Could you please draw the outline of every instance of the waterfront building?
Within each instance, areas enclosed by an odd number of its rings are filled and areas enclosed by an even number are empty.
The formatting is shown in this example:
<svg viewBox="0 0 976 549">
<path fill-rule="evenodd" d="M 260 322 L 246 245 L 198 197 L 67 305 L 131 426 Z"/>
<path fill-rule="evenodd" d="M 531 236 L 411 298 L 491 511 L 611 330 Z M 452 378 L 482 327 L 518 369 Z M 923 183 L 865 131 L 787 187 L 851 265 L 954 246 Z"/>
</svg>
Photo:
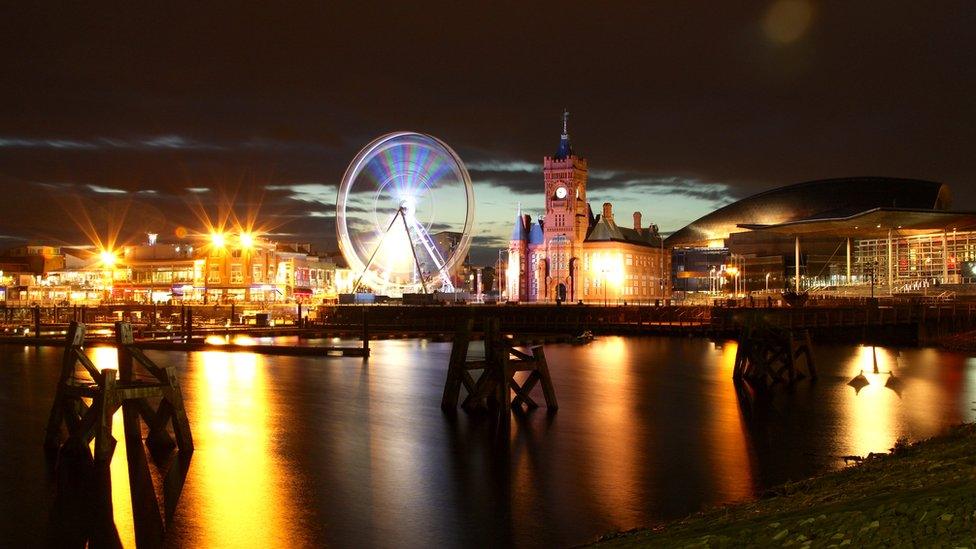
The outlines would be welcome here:
<svg viewBox="0 0 976 549">
<path fill-rule="evenodd" d="M 878 177 L 852 177 L 806 182 L 762 192 L 719 209 L 689 224 L 666 239 L 666 245 L 672 249 L 674 289 L 683 293 L 702 291 L 740 293 L 758 291 L 778 292 L 788 288 L 810 291 L 841 291 L 852 293 L 926 292 L 930 289 L 972 291 L 976 276 L 971 267 L 976 259 L 976 213 L 949 211 L 950 193 L 946 184 L 922 180 Z"/>
<path fill-rule="evenodd" d="M 0 255 L 0 269 L 6 273 L 40 276 L 45 276 L 51 272 L 64 269 L 66 264 L 66 258 L 60 246 L 33 244 L 27 244 L 8 249 Z"/>
<path fill-rule="evenodd" d="M 82 304 L 97 303 L 101 296 L 102 274 L 83 274 L 81 270 L 86 265 L 89 252 L 65 246 L 31 243 L 0 252 L 0 301 L 9 305 L 27 305 L 34 304 L 51 305 L 72 302 Z"/>
<path fill-rule="evenodd" d="M 641 212 L 633 212 L 633 225 L 616 223 L 611 203 L 604 203 L 600 214 L 594 215 L 587 200 L 588 162 L 574 151 L 568 135 L 568 113 L 564 113 L 562 134 L 556 153 L 543 159 L 543 185 L 545 196 L 545 212 L 542 218 L 534 223 L 529 216 L 518 212 L 508 248 L 507 294 L 510 301 L 539 302 L 648 302 L 670 294 L 670 256 L 666 251 L 656 225 L 643 226 Z"/>
<path fill-rule="evenodd" d="M 282 244 L 244 233 L 239 235 L 219 234 L 162 243 L 153 235 L 143 243 L 123 246 L 116 250 L 95 251 L 90 248 L 78 248 L 27 246 L 7 252 L 11 258 L 0 263 L 8 269 L 0 271 L 0 299 L 8 305 L 94 305 L 104 302 L 127 303 L 164 303 L 223 304 L 235 302 L 260 303 L 321 303 L 337 300 L 338 286 L 351 277 L 326 257 L 319 258 L 308 244 Z M 58 269 L 44 271 L 43 266 Z"/>
</svg>

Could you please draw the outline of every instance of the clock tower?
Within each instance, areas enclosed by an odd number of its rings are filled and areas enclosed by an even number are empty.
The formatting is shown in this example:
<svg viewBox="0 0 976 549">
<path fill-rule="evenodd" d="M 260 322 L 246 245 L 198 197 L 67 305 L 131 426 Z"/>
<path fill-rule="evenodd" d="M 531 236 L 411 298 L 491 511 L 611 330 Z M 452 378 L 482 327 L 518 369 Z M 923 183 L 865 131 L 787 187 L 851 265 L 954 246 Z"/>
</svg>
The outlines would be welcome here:
<svg viewBox="0 0 976 549">
<path fill-rule="evenodd" d="M 543 170 L 546 200 L 546 211 L 543 222 L 545 238 L 547 243 L 551 238 L 562 235 L 572 242 L 581 243 L 586 235 L 589 219 L 586 197 L 587 172 L 587 160 L 576 155 L 570 142 L 568 131 L 568 112 L 563 112 L 563 129 L 558 149 L 555 155 L 545 157 Z"/>
<path fill-rule="evenodd" d="M 546 207 L 543 222 L 545 264 L 539 274 L 547 283 L 539 285 L 540 298 L 546 300 L 575 300 L 578 294 L 575 288 L 579 266 L 577 260 L 581 253 L 581 245 L 586 237 L 589 224 L 589 209 L 586 199 L 587 161 L 575 153 L 570 142 L 568 131 L 569 111 L 564 111 L 562 121 L 563 125 L 559 146 L 555 155 L 545 157 L 543 169 Z"/>
</svg>

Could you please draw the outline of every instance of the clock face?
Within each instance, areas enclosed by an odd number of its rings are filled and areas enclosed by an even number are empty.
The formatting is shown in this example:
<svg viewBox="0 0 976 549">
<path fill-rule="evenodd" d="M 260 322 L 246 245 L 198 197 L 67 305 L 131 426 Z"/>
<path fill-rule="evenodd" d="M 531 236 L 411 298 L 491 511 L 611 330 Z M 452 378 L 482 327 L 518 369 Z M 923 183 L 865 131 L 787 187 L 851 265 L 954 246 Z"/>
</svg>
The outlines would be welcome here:
<svg viewBox="0 0 976 549">
<path fill-rule="evenodd" d="M 564 199 L 567 195 L 567 189 L 561 186 L 556 189 L 555 193 L 556 197 L 560 199 Z"/>
</svg>

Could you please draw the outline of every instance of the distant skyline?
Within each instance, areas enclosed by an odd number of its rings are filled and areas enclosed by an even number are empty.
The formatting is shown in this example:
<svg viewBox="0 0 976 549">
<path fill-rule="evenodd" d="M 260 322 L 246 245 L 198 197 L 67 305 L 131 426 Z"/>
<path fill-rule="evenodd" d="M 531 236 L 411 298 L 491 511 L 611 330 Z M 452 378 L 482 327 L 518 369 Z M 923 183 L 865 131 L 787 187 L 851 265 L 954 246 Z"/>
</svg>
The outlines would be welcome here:
<svg viewBox="0 0 976 549">
<path fill-rule="evenodd" d="M 278 240 L 312 242 L 318 249 L 335 250 L 334 205 L 337 185 L 349 161 L 370 139 L 393 130 L 430 132 L 456 149 L 471 171 L 477 203 L 474 261 L 490 264 L 509 236 L 518 203 L 534 218 L 543 210 L 541 159 L 556 152 L 564 107 L 570 111 L 569 131 L 576 151 L 590 161 L 589 199 L 594 209 L 609 201 L 621 215 L 640 209 L 645 220 L 669 233 L 722 205 L 768 188 L 814 179 L 868 175 L 930 179 L 950 185 L 955 209 L 976 209 L 976 159 L 970 150 L 976 139 L 976 66 L 970 53 L 976 40 L 976 10 L 971 2 L 844 2 L 780 1 L 737 3 L 672 3 L 600 10 L 578 1 L 512 7 L 466 5 L 435 8 L 395 3 L 380 8 L 313 5 L 302 8 L 260 4 L 232 11 L 205 5 L 131 6 L 102 11 L 86 6 L 12 5 L 0 23 L 0 58 L 5 76 L 0 85 L 0 247 L 26 240 L 84 243 L 83 226 L 103 238 L 117 229 L 120 242 L 140 239 L 150 230 L 172 239 L 178 228 L 201 229 L 205 221 L 257 219 Z"/>
</svg>

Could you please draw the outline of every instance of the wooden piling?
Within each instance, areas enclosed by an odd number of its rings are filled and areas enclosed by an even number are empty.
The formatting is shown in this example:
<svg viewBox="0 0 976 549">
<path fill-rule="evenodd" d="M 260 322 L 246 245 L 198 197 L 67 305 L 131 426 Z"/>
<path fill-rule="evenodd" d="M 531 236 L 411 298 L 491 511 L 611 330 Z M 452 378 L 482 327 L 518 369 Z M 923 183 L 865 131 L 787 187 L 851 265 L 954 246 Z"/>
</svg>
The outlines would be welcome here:
<svg viewBox="0 0 976 549">
<path fill-rule="evenodd" d="M 541 384 L 547 408 L 553 411 L 559 409 L 543 347 L 533 347 L 530 355 L 514 347 L 509 339 L 501 333 L 499 318 L 487 318 L 483 320 L 484 338 L 484 360 L 467 360 L 469 343 L 472 338 L 472 319 L 461 323 L 454 334 L 452 350 L 441 405 L 443 410 L 452 410 L 457 406 L 462 384 L 467 394 L 461 405 L 465 410 L 472 411 L 478 409 L 497 409 L 503 422 L 509 421 L 510 409 L 531 409 L 539 406 L 530 394 L 537 383 Z M 515 376 L 519 372 L 528 372 L 526 379 L 520 383 Z M 470 373 L 474 371 L 481 371 L 476 380 Z"/>
<path fill-rule="evenodd" d="M 192 453 L 193 445 L 182 397 L 174 368 L 161 368 L 150 360 L 134 345 L 131 324 L 116 322 L 116 340 L 119 358 L 118 369 L 104 368 L 100 372 L 83 351 L 84 325 L 74 322 L 69 326 L 62 365 L 62 370 L 48 422 L 45 444 L 48 448 L 58 448 L 63 425 L 67 428 L 68 438 L 66 443 L 87 452 L 88 443 L 94 438 L 95 445 L 93 458 L 97 461 L 110 461 L 117 441 L 112 436 L 112 417 L 121 405 L 124 417 L 142 417 L 149 428 L 149 444 L 159 444 L 168 441 L 167 424 L 172 423 L 177 445 L 182 455 Z M 83 365 L 89 379 L 78 379 L 75 374 L 76 363 Z M 138 365 L 149 374 L 148 378 L 137 379 L 133 372 Z M 131 436 L 139 428 L 126 425 L 127 436 Z M 159 406 L 155 409 L 150 402 L 150 398 L 159 399 Z M 90 407 L 83 401 L 87 398 L 93 399 Z"/>
</svg>

